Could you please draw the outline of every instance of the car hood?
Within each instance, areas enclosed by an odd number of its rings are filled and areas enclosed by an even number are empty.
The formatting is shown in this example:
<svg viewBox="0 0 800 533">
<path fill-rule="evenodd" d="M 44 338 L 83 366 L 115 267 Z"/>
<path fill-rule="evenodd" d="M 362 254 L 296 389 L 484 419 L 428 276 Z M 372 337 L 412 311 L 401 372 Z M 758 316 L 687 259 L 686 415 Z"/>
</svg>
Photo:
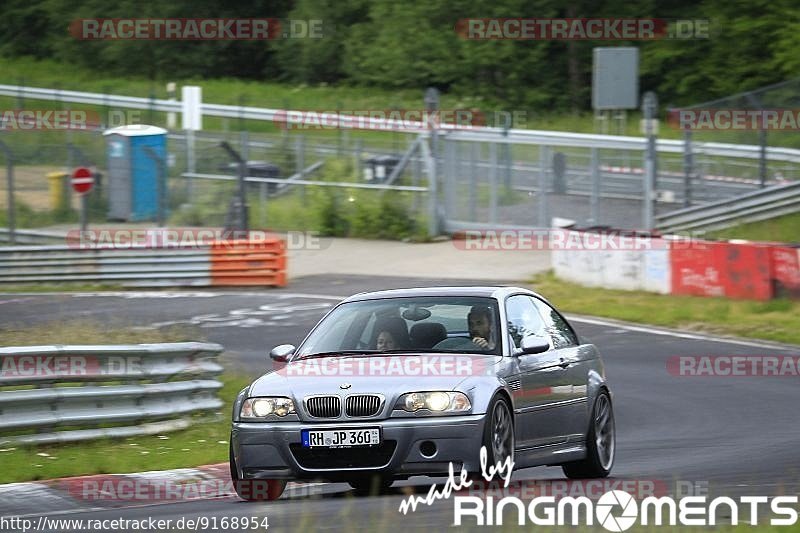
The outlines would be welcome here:
<svg viewBox="0 0 800 533">
<path fill-rule="evenodd" d="M 282 364 L 276 363 L 276 369 L 253 382 L 248 396 L 288 396 L 298 401 L 309 395 L 328 394 L 379 393 L 391 400 L 406 392 L 433 390 L 452 390 L 466 378 L 481 375 L 496 376 L 496 369 L 503 357 L 491 355 L 447 354 L 422 354 L 358 357 L 344 356 L 303 360 Z"/>
</svg>

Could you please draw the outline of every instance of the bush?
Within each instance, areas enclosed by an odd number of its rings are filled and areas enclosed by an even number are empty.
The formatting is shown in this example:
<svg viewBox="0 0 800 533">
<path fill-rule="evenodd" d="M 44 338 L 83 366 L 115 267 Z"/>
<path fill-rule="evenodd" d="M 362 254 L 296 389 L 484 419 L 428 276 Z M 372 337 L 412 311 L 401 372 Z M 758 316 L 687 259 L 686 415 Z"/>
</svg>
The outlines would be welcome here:
<svg viewBox="0 0 800 533">
<path fill-rule="evenodd" d="M 341 192 L 331 187 L 330 189 L 317 191 L 314 202 L 318 219 L 316 229 L 323 236 L 344 236 L 348 235 L 350 225 L 348 221 L 342 214 L 342 207 L 343 201 Z"/>
<path fill-rule="evenodd" d="M 261 203 L 258 194 L 248 194 L 250 227 L 283 231 L 291 230 L 316 232 L 323 236 L 392 239 L 426 240 L 426 226 L 415 221 L 411 212 L 411 196 L 403 192 L 320 186 L 295 187 L 283 194 L 269 198 L 266 203 Z M 232 189 L 217 187 L 202 195 L 197 195 L 194 204 L 175 211 L 169 223 L 181 225 L 218 225 L 217 219 L 232 194 Z M 349 182 L 353 180 L 354 165 L 349 158 L 328 159 L 319 173 L 312 178 L 322 181 Z"/>
</svg>

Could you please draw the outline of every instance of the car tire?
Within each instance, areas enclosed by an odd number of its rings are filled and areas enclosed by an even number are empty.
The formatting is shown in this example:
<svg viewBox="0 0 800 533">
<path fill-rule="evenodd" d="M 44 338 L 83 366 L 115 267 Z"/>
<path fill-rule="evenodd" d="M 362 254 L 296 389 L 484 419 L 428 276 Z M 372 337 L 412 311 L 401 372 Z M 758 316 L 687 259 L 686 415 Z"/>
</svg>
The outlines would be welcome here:
<svg viewBox="0 0 800 533">
<path fill-rule="evenodd" d="M 285 489 L 287 482 L 286 480 L 269 479 L 240 479 L 238 475 L 238 469 L 236 464 L 232 446 L 232 443 L 229 448 L 229 460 L 231 480 L 234 489 L 238 497 L 246 501 L 270 501 L 279 499 Z"/>
<path fill-rule="evenodd" d="M 356 478 L 348 480 L 348 484 L 354 489 L 355 494 L 360 495 L 378 495 L 390 488 L 394 481 L 391 477 L 377 476 L 373 476 Z"/>
<path fill-rule="evenodd" d="M 573 479 L 603 478 L 609 475 L 613 466 L 615 455 L 615 426 L 613 408 L 608 391 L 602 390 L 598 395 L 593 406 L 592 415 L 587 435 L 587 456 L 584 460 L 561 464 L 562 470 L 567 477 Z"/>
<path fill-rule="evenodd" d="M 486 467 L 487 471 L 499 462 L 504 462 L 509 455 L 513 463 L 515 442 L 514 423 L 513 416 L 507 400 L 501 396 L 497 396 L 492 401 L 488 409 L 482 444 L 487 449 L 487 458 Z"/>
</svg>

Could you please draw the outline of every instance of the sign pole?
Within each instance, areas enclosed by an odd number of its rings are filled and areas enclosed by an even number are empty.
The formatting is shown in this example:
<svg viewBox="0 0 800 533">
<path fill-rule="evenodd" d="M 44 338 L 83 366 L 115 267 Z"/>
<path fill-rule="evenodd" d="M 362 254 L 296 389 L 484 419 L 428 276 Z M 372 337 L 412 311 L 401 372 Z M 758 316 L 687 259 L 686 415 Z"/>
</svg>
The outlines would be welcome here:
<svg viewBox="0 0 800 533">
<path fill-rule="evenodd" d="M 657 174 L 656 163 L 656 138 L 654 121 L 657 111 L 657 98 L 654 92 L 649 91 L 644 94 L 642 107 L 645 123 L 645 131 L 647 139 L 647 144 L 645 156 L 644 194 L 643 219 L 644 230 L 651 231 L 653 228 L 654 206 L 654 194 L 656 186 L 656 178 Z"/>
<path fill-rule="evenodd" d="M 80 223 L 81 231 L 84 232 L 87 230 L 87 214 L 88 206 L 87 195 L 91 190 L 94 184 L 94 174 L 89 168 L 83 167 L 78 167 L 73 171 L 71 181 L 73 189 L 80 196 Z"/>
<path fill-rule="evenodd" d="M 87 194 L 83 193 L 85 194 L 80 194 L 80 229 L 82 233 L 87 231 L 87 204 L 88 206 L 87 198 Z"/>
</svg>

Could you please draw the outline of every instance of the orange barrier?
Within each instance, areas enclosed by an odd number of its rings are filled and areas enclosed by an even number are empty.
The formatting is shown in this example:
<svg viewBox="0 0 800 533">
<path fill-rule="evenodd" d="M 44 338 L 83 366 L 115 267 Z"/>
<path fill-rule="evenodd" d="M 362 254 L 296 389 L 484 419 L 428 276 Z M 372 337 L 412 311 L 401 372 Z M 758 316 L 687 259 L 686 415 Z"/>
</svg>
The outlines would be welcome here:
<svg viewBox="0 0 800 533">
<path fill-rule="evenodd" d="M 211 286 L 276 286 L 281 287 L 286 285 L 286 247 L 284 239 L 274 238 L 265 240 L 254 241 L 248 240 L 230 240 L 216 241 L 211 245 L 210 254 Z"/>
</svg>

